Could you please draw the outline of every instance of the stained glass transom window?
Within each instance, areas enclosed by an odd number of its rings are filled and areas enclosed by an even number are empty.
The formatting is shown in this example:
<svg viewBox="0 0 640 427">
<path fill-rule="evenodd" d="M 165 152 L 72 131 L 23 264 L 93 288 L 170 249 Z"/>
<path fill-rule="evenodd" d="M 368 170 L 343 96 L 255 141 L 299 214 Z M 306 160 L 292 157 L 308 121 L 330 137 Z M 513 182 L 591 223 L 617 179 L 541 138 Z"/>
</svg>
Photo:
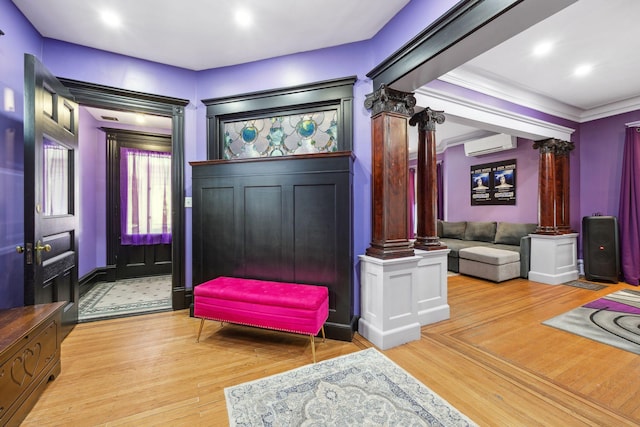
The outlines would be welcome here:
<svg viewBox="0 0 640 427">
<path fill-rule="evenodd" d="M 329 110 L 309 113 L 244 120 L 224 123 L 224 159 L 231 159 L 265 157 L 285 156 L 334 152 L 338 150 L 337 117 L 338 109 Z"/>
</svg>

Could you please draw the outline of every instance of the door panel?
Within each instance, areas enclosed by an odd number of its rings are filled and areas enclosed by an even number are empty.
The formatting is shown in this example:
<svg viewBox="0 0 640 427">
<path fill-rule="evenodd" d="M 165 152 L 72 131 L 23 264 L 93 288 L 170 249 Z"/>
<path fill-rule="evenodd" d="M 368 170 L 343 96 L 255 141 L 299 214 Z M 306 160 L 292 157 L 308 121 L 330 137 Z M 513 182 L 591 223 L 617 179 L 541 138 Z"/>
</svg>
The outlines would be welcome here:
<svg viewBox="0 0 640 427">
<path fill-rule="evenodd" d="M 26 54 L 25 59 L 25 118 L 24 122 L 25 148 L 25 254 L 24 259 L 25 305 L 65 301 L 62 323 L 64 336 L 77 324 L 79 294 L 78 290 L 77 217 L 76 207 L 77 187 L 78 109 L 65 87 L 33 56 Z"/>
<path fill-rule="evenodd" d="M 108 153 L 108 167 L 110 177 L 107 184 L 109 193 L 107 209 L 110 214 L 110 219 L 107 226 L 109 235 L 107 253 L 107 263 L 112 273 L 109 279 L 114 280 L 148 276 L 172 274 L 173 269 L 171 244 L 135 245 L 121 244 L 122 237 L 121 216 L 121 205 L 122 201 L 120 180 L 121 174 L 121 148 L 134 148 L 142 150 L 161 152 L 171 152 L 172 148 L 171 136 L 119 129 L 103 128 L 107 133 Z"/>
</svg>

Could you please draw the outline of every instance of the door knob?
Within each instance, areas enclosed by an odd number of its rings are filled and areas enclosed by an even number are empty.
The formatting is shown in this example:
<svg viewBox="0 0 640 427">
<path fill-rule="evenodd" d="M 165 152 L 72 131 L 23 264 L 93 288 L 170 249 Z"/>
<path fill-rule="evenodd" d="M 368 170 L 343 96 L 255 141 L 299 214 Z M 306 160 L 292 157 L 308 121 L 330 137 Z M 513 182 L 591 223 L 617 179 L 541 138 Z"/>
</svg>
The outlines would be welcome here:
<svg viewBox="0 0 640 427">
<path fill-rule="evenodd" d="M 35 248 L 36 251 L 40 251 L 45 250 L 43 251 L 48 252 L 52 250 L 51 245 L 48 244 L 42 245 L 41 241 L 38 241 Z"/>
<path fill-rule="evenodd" d="M 36 264 L 38 265 L 42 265 L 42 251 L 48 252 L 52 250 L 51 245 L 47 244 L 43 245 L 41 241 L 39 240 L 38 240 L 35 246 L 35 252 Z"/>
<path fill-rule="evenodd" d="M 24 253 L 25 249 L 23 246 L 16 246 L 16 252 L 20 254 L 23 253 Z"/>
</svg>

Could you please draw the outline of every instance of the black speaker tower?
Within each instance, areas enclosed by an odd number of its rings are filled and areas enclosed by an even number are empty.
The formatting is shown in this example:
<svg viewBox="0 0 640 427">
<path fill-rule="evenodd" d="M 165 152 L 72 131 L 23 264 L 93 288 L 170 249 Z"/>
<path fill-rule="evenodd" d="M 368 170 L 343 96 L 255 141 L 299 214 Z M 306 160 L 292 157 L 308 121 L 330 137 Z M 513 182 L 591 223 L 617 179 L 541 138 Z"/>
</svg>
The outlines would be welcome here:
<svg viewBox="0 0 640 427">
<path fill-rule="evenodd" d="M 584 270 L 586 280 L 603 281 L 617 283 L 619 278 L 620 270 L 618 227 L 617 218 L 613 216 L 589 216 L 582 219 L 582 234 Z"/>
</svg>

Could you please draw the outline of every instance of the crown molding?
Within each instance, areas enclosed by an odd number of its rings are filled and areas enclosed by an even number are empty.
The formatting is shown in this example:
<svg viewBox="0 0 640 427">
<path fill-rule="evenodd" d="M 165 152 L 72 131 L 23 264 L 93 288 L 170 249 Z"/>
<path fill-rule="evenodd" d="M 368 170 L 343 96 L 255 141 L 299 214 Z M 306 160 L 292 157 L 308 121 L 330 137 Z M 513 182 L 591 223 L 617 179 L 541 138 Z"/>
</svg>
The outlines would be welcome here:
<svg viewBox="0 0 640 427">
<path fill-rule="evenodd" d="M 584 112 L 581 118 L 581 123 L 599 119 L 634 111 L 640 110 L 640 97 L 629 98 L 629 99 L 612 103 L 589 110 Z"/>
<path fill-rule="evenodd" d="M 440 77 L 439 80 L 481 93 L 487 95 L 569 120 L 579 122 L 584 110 L 558 101 L 543 95 L 537 94 L 531 90 L 521 86 L 498 79 L 497 77 L 468 66 L 462 66 Z"/>
<path fill-rule="evenodd" d="M 534 109 L 555 116 L 573 121 L 578 123 L 582 123 L 640 109 L 640 97 L 635 97 L 586 110 L 558 101 L 550 97 L 536 93 L 531 89 L 505 81 L 487 73 L 469 66 L 462 66 L 440 77 L 439 80 L 529 108 Z"/>
<path fill-rule="evenodd" d="M 426 87 L 416 90 L 415 95 L 418 106 L 434 108 L 444 110 L 445 114 L 457 117 L 459 121 L 486 130 L 499 133 L 505 133 L 523 138 L 534 140 L 549 138 L 554 138 L 569 141 L 575 129 L 555 124 L 477 102 L 445 92 Z"/>
</svg>

